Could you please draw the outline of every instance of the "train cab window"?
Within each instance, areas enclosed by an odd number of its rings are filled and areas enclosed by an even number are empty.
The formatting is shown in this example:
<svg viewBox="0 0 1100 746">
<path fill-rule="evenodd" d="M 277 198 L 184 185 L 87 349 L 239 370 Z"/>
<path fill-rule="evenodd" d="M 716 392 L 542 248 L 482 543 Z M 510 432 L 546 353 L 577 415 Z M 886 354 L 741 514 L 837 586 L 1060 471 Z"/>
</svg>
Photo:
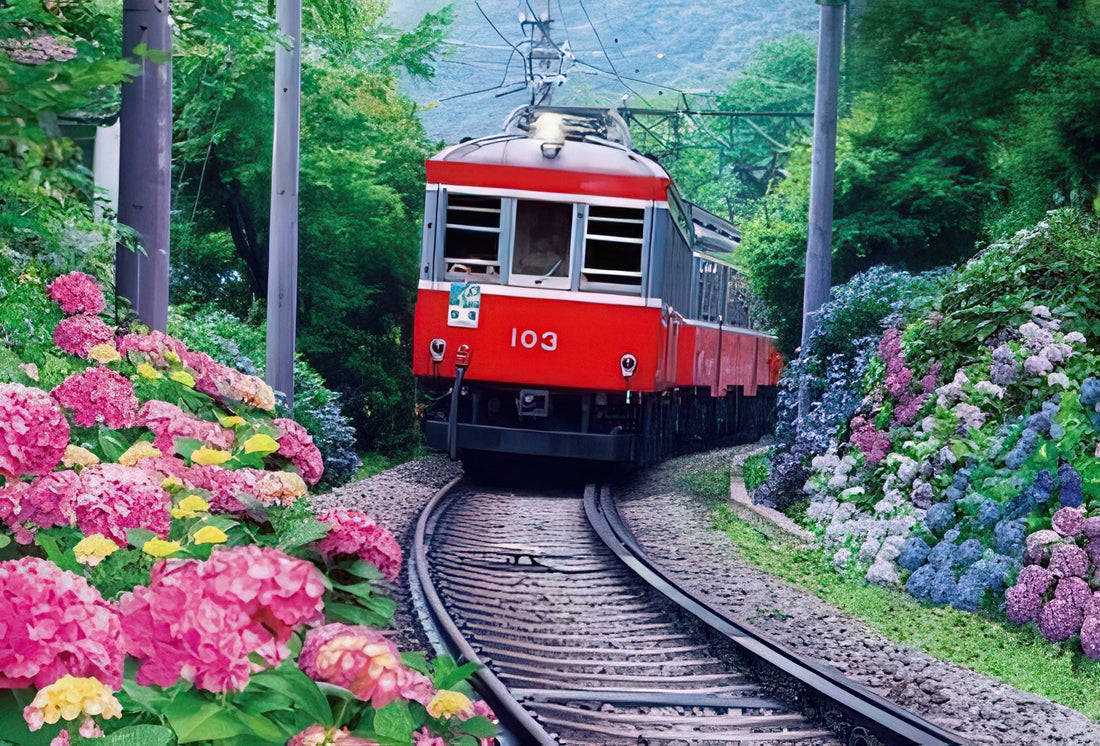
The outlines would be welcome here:
<svg viewBox="0 0 1100 746">
<path fill-rule="evenodd" d="M 568 289 L 570 285 L 571 250 L 574 207 L 571 203 L 525 200 L 517 200 L 516 205 L 510 279 L 511 284 Z"/>
<path fill-rule="evenodd" d="M 584 261 L 580 289 L 587 290 L 640 294 L 642 283 L 642 252 L 644 240 L 644 209 L 590 205 L 588 211 L 584 240 L 585 244 Z"/>
<path fill-rule="evenodd" d="M 447 212 L 444 246 L 445 279 L 455 281 L 470 281 L 494 283 L 500 283 L 500 263 L 498 257 L 501 227 L 501 198 L 448 193 Z"/>
</svg>

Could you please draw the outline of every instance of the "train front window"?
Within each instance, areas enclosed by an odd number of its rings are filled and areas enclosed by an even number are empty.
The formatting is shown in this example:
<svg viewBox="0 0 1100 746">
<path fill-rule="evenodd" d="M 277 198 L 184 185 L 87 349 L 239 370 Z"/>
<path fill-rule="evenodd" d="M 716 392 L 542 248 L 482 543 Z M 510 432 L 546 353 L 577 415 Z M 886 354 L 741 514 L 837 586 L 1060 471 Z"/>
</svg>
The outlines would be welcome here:
<svg viewBox="0 0 1100 746">
<path fill-rule="evenodd" d="M 585 237 L 584 265 L 580 286 L 582 290 L 588 290 L 637 294 L 641 292 L 645 216 L 644 209 L 590 205 L 588 209 Z"/>
<path fill-rule="evenodd" d="M 511 266 L 511 283 L 554 288 L 568 288 L 571 259 L 571 249 L 574 208 L 573 204 L 527 200 L 517 200 Z"/>
<path fill-rule="evenodd" d="M 501 198 L 448 193 L 446 228 L 444 246 L 445 280 L 500 283 L 499 249 L 501 226 Z"/>
</svg>

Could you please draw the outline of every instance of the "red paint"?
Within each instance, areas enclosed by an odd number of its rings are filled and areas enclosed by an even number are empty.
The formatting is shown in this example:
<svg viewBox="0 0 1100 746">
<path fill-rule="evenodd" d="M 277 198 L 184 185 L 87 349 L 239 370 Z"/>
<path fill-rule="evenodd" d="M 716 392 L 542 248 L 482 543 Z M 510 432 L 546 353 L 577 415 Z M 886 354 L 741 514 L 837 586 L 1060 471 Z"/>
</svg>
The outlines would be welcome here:
<svg viewBox="0 0 1100 746">
<path fill-rule="evenodd" d="M 572 194 L 594 195 L 665 202 L 670 181 L 667 177 L 652 177 L 580 172 L 452 161 L 427 160 L 427 183 L 436 184 Z"/>
<path fill-rule="evenodd" d="M 651 392 L 676 387 L 709 387 L 713 396 L 724 396 L 729 387 L 740 386 L 746 396 L 756 396 L 757 386 L 777 384 L 782 363 L 770 338 L 723 330 L 720 360 L 717 329 L 674 317 L 664 324 L 660 309 L 567 300 L 559 296 L 534 298 L 489 294 L 482 294 L 478 328 L 449 327 L 447 323 L 449 292 L 440 290 L 420 290 L 416 307 L 413 364 L 414 375 L 454 377 L 456 353 L 463 344 L 468 346 L 470 363 L 465 379 L 531 387 L 565 388 L 585 390 Z M 622 377 L 618 361 L 628 351 L 638 358 L 637 372 L 629 381 Z M 430 360 L 429 345 L 433 338 L 445 339 L 447 346 L 443 362 L 437 365 Z M 553 350 L 543 349 L 546 333 L 554 333 Z"/>
</svg>

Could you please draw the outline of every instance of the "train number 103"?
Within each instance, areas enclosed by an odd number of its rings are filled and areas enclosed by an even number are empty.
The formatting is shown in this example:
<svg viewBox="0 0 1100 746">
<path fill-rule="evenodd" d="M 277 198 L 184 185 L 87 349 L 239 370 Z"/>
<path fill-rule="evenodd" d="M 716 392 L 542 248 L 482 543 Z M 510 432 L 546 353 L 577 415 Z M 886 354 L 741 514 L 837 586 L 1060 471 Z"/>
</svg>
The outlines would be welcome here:
<svg viewBox="0 0 1100 746">
<path fill-rule="evenodd" d="M 511 333 L 511 347 L 521 346 L 527 349 L 532 349 L 538 346 L 547 351 L 553 351 L 557 349 L 558 339 L 558 333 L 549 331 L 540 334 L 532 330 L 523 330 L 521 331 L 516 328 L 512 328 Z"/>
</svg>

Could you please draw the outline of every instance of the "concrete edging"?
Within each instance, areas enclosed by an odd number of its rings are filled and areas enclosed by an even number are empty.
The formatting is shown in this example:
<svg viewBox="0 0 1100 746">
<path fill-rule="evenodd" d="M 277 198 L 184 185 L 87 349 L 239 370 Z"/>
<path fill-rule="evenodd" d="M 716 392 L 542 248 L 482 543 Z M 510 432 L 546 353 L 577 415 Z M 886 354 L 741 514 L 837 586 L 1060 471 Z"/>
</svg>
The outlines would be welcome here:
<svg viewBox="0 0 1100 746">
<path fill-rule="evenodd" d="M 731 461 L 730 486 L 730 508 L 734 514 L 770 538 L 783 538 L 791 540 L 800 545 L 811 546 L 816 543 L 816 537 L 810 532 L 802 528 L 781 512 L 772 508 L 754 504 L 748 494 L 742 477 L 738 475 L 739 463 L 751 456 L 766 449 L 761 448 L 750 452 L 738 454 Z"/>
</svg>

